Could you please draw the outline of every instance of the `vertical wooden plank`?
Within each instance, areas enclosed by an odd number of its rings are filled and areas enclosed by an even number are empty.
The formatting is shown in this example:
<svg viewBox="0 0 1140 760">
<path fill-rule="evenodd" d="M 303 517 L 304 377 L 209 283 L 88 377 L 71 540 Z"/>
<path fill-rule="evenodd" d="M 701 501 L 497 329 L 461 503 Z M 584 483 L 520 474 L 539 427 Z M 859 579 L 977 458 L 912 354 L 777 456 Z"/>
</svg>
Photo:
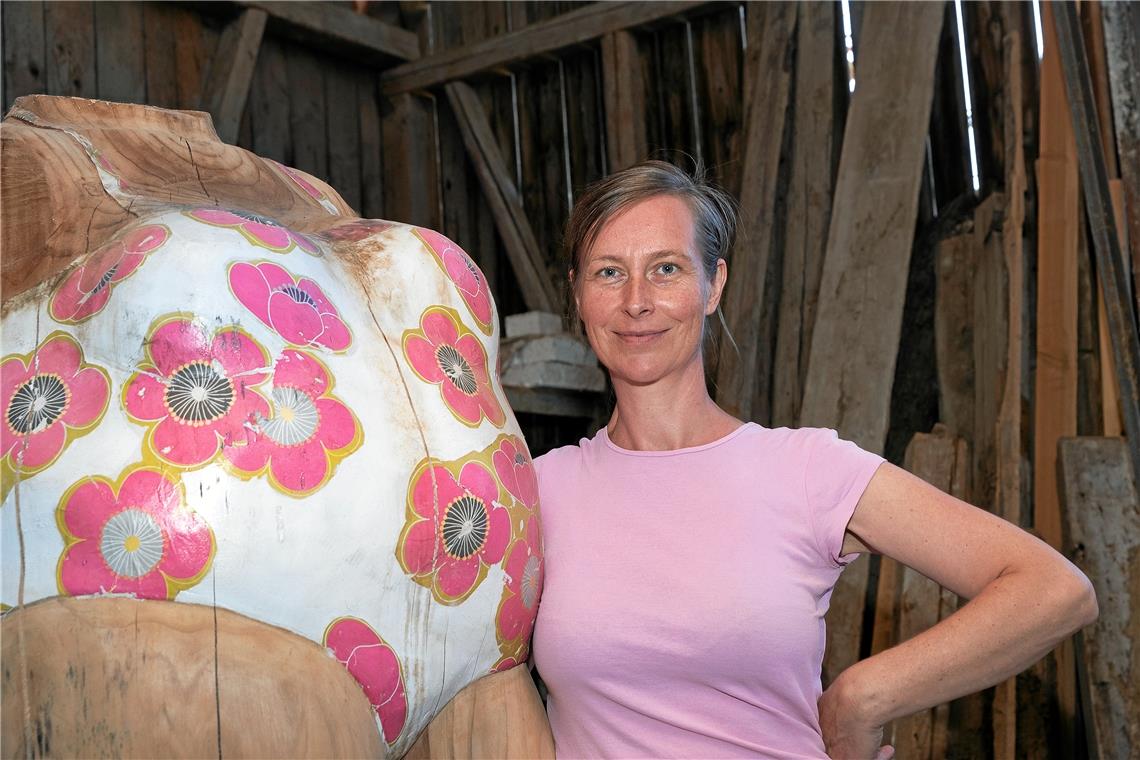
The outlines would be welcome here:
<svg viewBox="0 0 1140 760">
<path fill-rule="evenodd" d="M 692 134 L 688 93 L 689 85 L 686 50 L 686 34 L 684 24 L 672 23 L 654 31 L 656 64 L 658 74 L 657 91 L 658 106 L 662 129 L 658 143 L 649 147 L 651 151 L 661 150 L 672 161 L 682 164 L 686 163 L 684 153 L 695 158 L 697 154 L 695 140 Z"/>
<path fill-rule="evenodd" d="M 45 38 L 45 3 L 37 1 L 14 3 L 4 3 L 1 9 L 4 41 L 3 47 L 4 83 L 4 111 L 8 109 L 14 99 L 23 95 L 46 92 L 47 52 Z"/>
<path fill-rule="evenodd" d="M 1085 729 L 1093 733 L 1100 758 L 1133 758 L 1140 752 L 1140 641 L 1137 637 L 1137 620 L 1140 615 L 1140 513 L 1136 508 L 1140 498 L 1127 447 L 1121 438 L 1064 438 L 1060 441 L 1059 468 L 1072 560 L 1088 575 L 1094 586 L 1101 612 L 1096 622 L 1083 631 L 1094 723 Z"/>
<path fill-rule="evenodd" d="M 361 206 L 360 169 L 360 134 L 359 111 L 356 99 L 356 85 L 352 71 L 327 60 L 324 65 L 324 72 L 328 155 L 327 162 L 329 182 L 358 215 Z"/>
<path fill-rule="evenodd" d="M 175 55 L 175 39 L 174 26 L 171 12 L 173 7 L 163 3 L 149 2 L 142 5 L 144 26 L 144 64 L 146 80 L 146 103 L 163 108 L 178 108 L 178 88 Z"/>
<path fill-rule="evenodd" d="M 382 110 L 381 124 L 385 174 L 383 193 L 385 216 L 393 220 L 437 229 L 441 227 L 437 174 L 436 136 L 433 101 L 422 99 L 415 95 L 406 94 L 384 99 L 381 104 Z"/>
<path fill-rule="evenodd" d="M 1133 289 L 1137 312 L 1140 313 L 1140 84 L 1136 80 L 1136 72 L 1140 70 L 1140 3 L 1108 3 L 1102 7 L 1104 22 L 1104 34 L 1120 172 L 1124 187 L 1129 247 L 1131 254 Z"/>
<path fill-rule="evenodd" d="M 103 2 L 94 4 L 98 98 L 120 102 L 146 103 L 146 91 L 143 8 L 140 4 L 127 2 Z"/>
<path fill-rule="evenodd" d="M 811 3 L 801 7 L 797 30 L 792 160 L 788 206 L 788 218 L 773 381 L 773 425 L 793 426 L 799 415 L 830 218 L 833 169 L 832 161 L 834 136 L 832 114 L 835 91 L 835 5 L 830 3 Z"/>
<path fill-rule="evenodd" d="M 244 113 L 267 20 L 267 13 L 262 9 L 248 8 L 228 24 L 221 35 L 209 68 L 209 73 L 203 91 L 200 108 L 209 112 L 213 118 L 215 129 L 223 142 L 231 143 L 236 139 Z"/>
<path fill-rule="evenodd" d="M 216 43 L 217 33 L 213 31 L 207 32 L 200 18 L 191 11 L 177 7 L 171 9 L 173 31 L 178 108 L 192 110 L 197 109 L 201 100 L 206 69 Z"/>
<path fill-rule="evenodd" d="M 729 277 L 723 307 L 726 322 L 740 349 L 740 353 L 726 340 L 719 349 L 716 381 L 718 403 L 728 411 L 744 419 L 753 419 L 753 394 L 758 375 L 758 355 L 765 290 L 773 234 L 775 198 L 780 149 L 784 133 L 784 119 L 790 85 L 790 73 L 784 65 L 787 52 L 791 46 L 797 7 L 786 3 L 749 5 L 749 46 L 745 61 L 745 107 L 747 131 L 745 136 L 740 203 L 740 225 L 735 246 L 729 261 Z"/>
<path fill-rule="evenodd" d="M 286 58 L 282 43 L 271 37 L 265 37 L 262 42 L 255 70 L 247 108 L 252 122 L 252 150 L 259 155 L 290 165 L 294 165 L 290 117 L 290 93 Z"/>
<path fill-rule="evenodd" d="M 719 184 L 735 196 L 739 196 L 743 131 L 743 97 L 741 77 L 744 53 L 742 43 L 739 6 L 730 5 L 722 12 L 700 16 L 692 20 L 694 37 L 699 111 L 704 125 L 702 153 L 709 168 Z M 832 11 L 830 4 L 819 4 L 825 13 Z M 817 9 L 804 7 L 801 12 L 812 13 Z"/>
<path fill-rule="evenodd" d="M 619 31 L 604 36 L 601 43 L 606 121 L 607 156 L 611 172 L 626 168 L 647 156 L 647 143 L 645 117 L 645 84 L 642 79 L 637 41 L 632 31 Z"/>
<path fill-rule="evenodd" d="M 595 69 L 596 57 L 591 49 L 563 56 L 563 62 L 565 75 L 570 175 L 572 180 L 571 193 L 575 199 L 583 187 L 605 175 L 607 171 L 601 162 L 599 136 L 604 130 L 604 116 L 596 107 L 602 93 L 598 91 L 600 77 Z"/>
<path fill-rule="evenodd" d="M 1062 74 L 1051 5 L 1042 4 L 1045 52 L 1041 65 L 1040 122 L 1040 149 L 1037 163 L 1038 205 L 1037 343 L 1036 394 L 1034 413 L 1034 526 L 1043 539 L 1059 550 L 1062 543 L 1062 518 L 1057 485 L 1057 443 L 1060 438 L 1077 434 L 1077 291 L 1079 211 L 1076 148 Z M 1071 644 L 1065 641 L 1055 652 L 1061 754 L 1072 755 L 1075 750 L 1076 697 Z"/>
<path fill-rule="evenodd" d="M 381 130 L 379 108 L 377 97 L 377 80 L 374 72 L 362 70 L 357 74 L 356 89 L 359 129 L 360 155 L 360 180 L 361 188 L 360 211 L 365 218 L 379 218 L 384 215 L 383 202 L 383 161 L 381 143 Z"/>
<path fill-rule="evenodd" d="M 1007 206 L 1002 228 L 1002 244 L 1007 286 L 1007 310 L 1006 373 L 1000 389 L 1001 398 L 996 429 L 996 489 L 994 511 L 1012 524 L 1021 526 L 1022 476 L 1021 388 L 1024 372 L 1022 360 L 1024 286 L 1022 241 L 1025 212 L 1026 183 L 1022 129 L 1021 37 L 1016 31 L 1007 34 L 1003 42 L 1003 65 L 1005 89 L 1002 113 L 1002 135 Z M 994 756 L 998 758 L 1012 757 L 1016 749 L 1017 679 L 1012 677 L 995 687 L 993 709 Z"/>
<path fill-rule="evenodd" d="M 293 160 L 294 166 L 328 182 L 326 113 L 324 79 L 320 60 L 306 49 L 294 45 L 285 48 L 290 97 L 289 121 L 293 147 Z"/>
<path fill-rule="evenodd" d="M 45 3 L 45 29 L 48 48 L 46 87 L 48 94 L 95 98 L 98 94 L 95 63 L 94 6 L 92 2 L 66 2 Z"/>
<path fill-rule="evenodd" d="M 847 122 L 820 290 L 820 305 L 814 326 L 800 424 L 831 427 L 868 450 L 881 451 L 885 441 L 891 388 L 897 355 L 907 273 L 933 86 L 934 60 L 944 12 L 939 4 L 870 4 L 863 19 L 861 73 Z M 839 578 L 828 616 L 829 643 L 823 671 L 828 682 L 858 659 L 867 576 L 866 560 L 857 560 Z M 876 190 L 868 193 L 868 181 Z"/>
</svg>

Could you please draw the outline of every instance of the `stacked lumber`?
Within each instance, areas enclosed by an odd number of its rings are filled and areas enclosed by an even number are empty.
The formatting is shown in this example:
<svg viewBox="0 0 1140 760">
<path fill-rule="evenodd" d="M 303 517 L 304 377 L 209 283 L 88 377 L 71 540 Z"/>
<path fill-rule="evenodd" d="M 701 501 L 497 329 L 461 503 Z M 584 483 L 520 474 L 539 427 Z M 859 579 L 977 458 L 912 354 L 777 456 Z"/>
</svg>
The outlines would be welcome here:
<svg viewBox="0 0 1140 760">
<path fill-rule="evenodd" d="M 506 339 L 502 341 L 500 349 L 501 379 L 505 386 L 599 392 L 605 390 L 605 378 L 596 358 L 589 346 L 578 338 L 562 331 L 562 321 L 558 315 L 545 312 L 528 312 L 506 317 Z"/>
</svg>

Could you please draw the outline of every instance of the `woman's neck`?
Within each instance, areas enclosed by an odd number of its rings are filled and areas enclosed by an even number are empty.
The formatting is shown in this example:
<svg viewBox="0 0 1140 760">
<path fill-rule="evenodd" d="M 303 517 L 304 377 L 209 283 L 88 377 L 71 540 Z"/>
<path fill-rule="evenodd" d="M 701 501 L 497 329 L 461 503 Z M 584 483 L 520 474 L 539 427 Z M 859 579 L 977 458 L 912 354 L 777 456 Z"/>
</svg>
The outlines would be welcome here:
<svg viewBox="0 0 1140 760">
<path fill-rule="evenodd" d="M 702 362 L 699 358 L 678 376 L 668 377 L 647 385 L 635 385 L 613 377 L 616 400 L 615 408 L 607 427 L 607 433 L 611 441 L 619 447 L 641 451 L 666 451 L 702 445 L 724 437 L 743 423 L 719 408 L 708 394 Z"/>
</svg>

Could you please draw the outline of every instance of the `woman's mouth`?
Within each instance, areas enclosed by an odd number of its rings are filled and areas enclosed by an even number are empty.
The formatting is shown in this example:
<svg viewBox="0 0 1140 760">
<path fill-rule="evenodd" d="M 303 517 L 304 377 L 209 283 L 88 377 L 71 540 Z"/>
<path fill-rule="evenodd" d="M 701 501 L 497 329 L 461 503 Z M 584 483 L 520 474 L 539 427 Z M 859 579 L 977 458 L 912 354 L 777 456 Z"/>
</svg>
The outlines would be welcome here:
<svg viewBox="0 0 1140 760">
<path fill-rule="evenodd" d="M 650 343 L 664 334 L 667 330 L 646 331 L 615 331 L 615 333 L 623 343 L 633 346 L 638 345 L 642 345 Z"/>
</svg>

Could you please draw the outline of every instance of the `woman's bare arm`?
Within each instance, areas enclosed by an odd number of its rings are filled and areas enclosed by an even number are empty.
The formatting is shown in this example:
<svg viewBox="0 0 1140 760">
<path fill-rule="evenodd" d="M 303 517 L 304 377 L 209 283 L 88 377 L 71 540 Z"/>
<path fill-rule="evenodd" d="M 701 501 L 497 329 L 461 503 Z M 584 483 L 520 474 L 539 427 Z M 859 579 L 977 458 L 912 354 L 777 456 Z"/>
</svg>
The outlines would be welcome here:
<svg viewBox="0 0 1140 760">
<path fill-rule="evenodd" d="M 1033 664 L 1060 641 L 1096 619 L 1097 605 L 1090 582 L 1077 568 L 1043 542 L 998 517 L 949 496 L 900 468 L 884 463 L 871 480 L 850 521 L 843 549 L 859 551 L 863 546 L 899 561 L 970 601 L 951 616 L 909 640 L 844 670 L 820 700 L 821 729 L 832 757 L 874 757 L 884 723 L 993 685 Z"/>
</svg>

